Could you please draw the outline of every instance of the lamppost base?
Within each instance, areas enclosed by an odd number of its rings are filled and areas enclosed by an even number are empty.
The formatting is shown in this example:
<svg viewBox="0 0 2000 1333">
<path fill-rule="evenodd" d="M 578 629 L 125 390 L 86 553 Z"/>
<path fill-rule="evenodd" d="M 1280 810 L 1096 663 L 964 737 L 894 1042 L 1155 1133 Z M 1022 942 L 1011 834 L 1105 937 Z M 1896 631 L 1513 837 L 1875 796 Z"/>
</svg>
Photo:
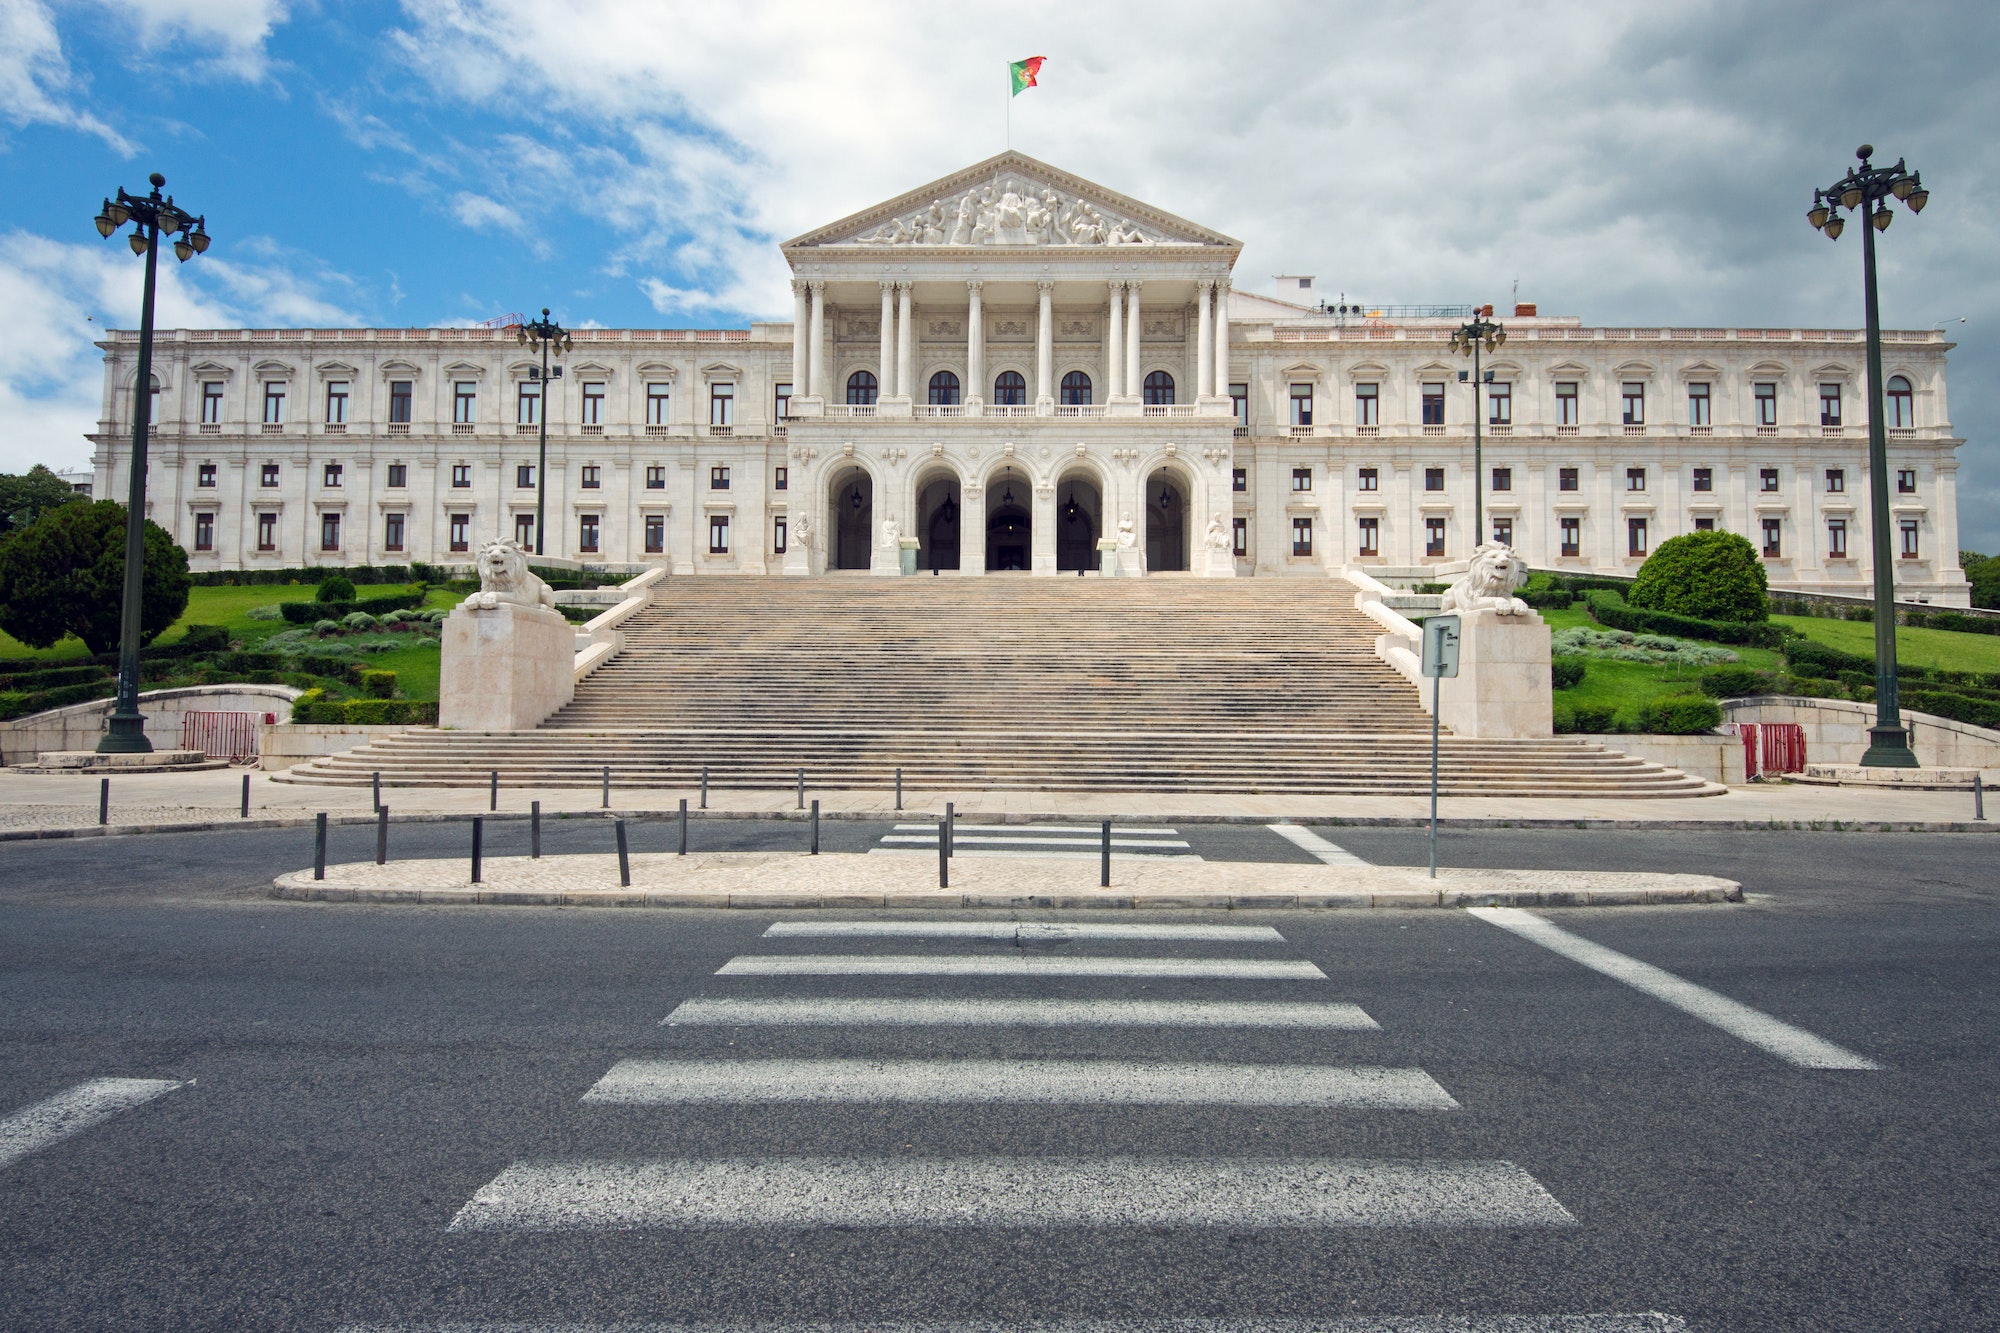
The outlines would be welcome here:
<svg viewBox="0 0 2000 1333">
<path fill-rule="evenodd" d="M 1902 727 L 1872 726 L 1870 730 L 1871 744 L 1860 760 L 1863 767 L 1917 768 L 1920 764 L 1909 744 L 1909 733 Z"/>
<path fill-rule="evenodd" d="M 142 715 L 135 714 L 127 715 L 114 714 L 108 719 L 106 731 L 94 751 L 101 754 L 124 753 L 151 753 L 154 748 L 144 731 L 145 721 Z"/>
</svg>

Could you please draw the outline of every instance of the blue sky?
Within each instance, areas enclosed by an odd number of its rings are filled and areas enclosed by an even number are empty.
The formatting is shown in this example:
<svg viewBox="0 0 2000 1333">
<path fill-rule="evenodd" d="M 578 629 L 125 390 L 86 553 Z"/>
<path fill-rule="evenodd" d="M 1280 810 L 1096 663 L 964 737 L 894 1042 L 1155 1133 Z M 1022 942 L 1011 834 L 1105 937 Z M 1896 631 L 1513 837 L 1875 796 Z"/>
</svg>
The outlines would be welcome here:
<svg viewBox="0 0 2000 1333">
<path fill-rule="evenodd" d="M 1239 284 L 1297 271 L 1375 303 L 1521 299 L 1598 324 L 1859 324 L 1859 247 L 1824 242 L 1802 222 L 1813 186 L 1838 177 L 1863 139 L 1922 168 L 1933 202 L 1882 238 L 1885 321 L 1952 331 L 1951 416 L 1962 437 L 1961 521 L 1967 546 L 2000 550 L 2000 308 L 2000 161 L 1989 128 L 2000 121 L 2000 20 L 1989 6 L 1938 4 L 1293 4 L 1167 0 L 1134 6 L 751 3 L 730 6 L 613 0 L 408 0 L 404 4 L 221 0 L 0 0 L 0 166 L 11 207 L 0 235 L 0 294 L 13 316 L 11 346 L 0 346 L 0 468 L 84 463 L 101 392 L 94 331 L 137 322 L 138 262 L 89 226 L 102 195 L 162 170 L 182 203 L 207 214 L 215 248 L 169 278 L 163 320 L 232 326 L 461 323 L 548 305 L 573 325 L 710 327 L 790 314 L 776 242 L 999 150 L 1007 59 L 1046 54 L 1043 85 L 1014 101 L 1016 147 L 1245 240 Z"/>
</svg>

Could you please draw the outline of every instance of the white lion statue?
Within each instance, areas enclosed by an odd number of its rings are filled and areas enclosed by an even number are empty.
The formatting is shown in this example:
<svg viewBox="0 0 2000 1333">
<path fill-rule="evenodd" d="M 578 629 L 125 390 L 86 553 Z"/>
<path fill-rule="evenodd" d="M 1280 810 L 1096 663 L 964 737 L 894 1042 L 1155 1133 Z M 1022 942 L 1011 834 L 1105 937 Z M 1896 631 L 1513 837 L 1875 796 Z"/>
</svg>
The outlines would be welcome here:
<svg viewBox="0 0 2000 1333">
<path fill-rule="evenodd" d="M 1473 554 L 1467 572 L 1449 587 L 1443 595 L 1440 611 L 1446 613 L 1492 610 L 1502 615 L 1527 615 L 1531 609 L 1528 604 L 1510 594 L 1527 581 L 1526 563 L 1507 545 L 1496 541 L 1480 544 Z"/>
<path fill-rule="evenodd" d="M 477 557 L 476 566 L 481 582 L 480 590 L 468 596 L 462 605 L 471 609 L 492 609 L 504 604 L 554 609 L 555 604 L 552 591 L 544 581 L 529 570 L 526 551 L 515 541 L 502 539 L 484 543 Z"/>
</svg>

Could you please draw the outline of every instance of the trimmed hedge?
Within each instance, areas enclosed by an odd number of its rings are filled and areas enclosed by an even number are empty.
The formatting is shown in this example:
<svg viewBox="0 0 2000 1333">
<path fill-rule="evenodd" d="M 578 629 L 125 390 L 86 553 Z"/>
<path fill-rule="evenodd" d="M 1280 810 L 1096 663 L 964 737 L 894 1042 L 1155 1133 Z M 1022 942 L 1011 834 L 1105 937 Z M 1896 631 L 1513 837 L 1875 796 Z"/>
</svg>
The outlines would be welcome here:
<svg viewBox="0 0 2000 1333">
<path fill-rule="evenodd" d="M 14 718 L 85 702 L 115 696 L 117 682 L 113 677 L 38 691 L 0 695 L 0 718 Z"/>
<path fill-rule="evenodd" d="M 1786 645 L 1791 634 L 1784 627 L 1770 624 L 1704 620 L 1665 612 L 1630 606 L 1614 592 L 1602 590 L 1589 593 L 1586 602 L 1590 617 L 1601 624 L 1638 633 L 1647 633 L 1764 648 L 1780 648 Z"/>
<path fill-rule="evenodd" d="M 385 699 L 393 698 L 397 690 L 398 678 L 396 672 L 384 670 L 363 670 L 360 674 L 360 686 L 369 697 Z"/>
<path fill-rule="evenodd" d="M 271 569 L 191 572 L 190 581 L 195 586 L 245 586 L 302 585 L 314 588 L 324 580 L 335 575 L 347 577 L 356 585 L 410 582 L 413 578 L 435 583 L 443 578 L 443 571 L 437 567 L 417 563 L 412 565 L 370 566 L 324 566 Z"/>
<path fill-rule="evenodd" d="M 320 700 L 309 702 L 303 697 L 294 703 L 291 718 L 294 723 L 336 725 L 437 725 L 438 702 L 372 698 L 341 701 Z"/>
<path fill-rule="evenodd" d="M 1575 656 L 1559 656 L 1553 658 L 1551 663 L 1552 685 L 1554 689 L 1572 688 L 1580 683 L 1585 677 L 1587 668 L 1587 659 Z"/>
<path fill-rule="evenodd" d="M 1572 705 L 1558 705 L 1554 711 L 1554 730 L 1559 733 L 1577 733 L 1602 734 L 1615 730 L 1617 712 L 1616 705 L 1600 703 L 1577 703 Z"/>
<path fill-rule="evenodd" d="M 106 667 L 94 665 L 62 667 L 4 675 L 0 675 L 0 690 L 12 692 L 26 691 L 30 692 L 86 683 L 104 678 L 109 673 Z"/>
<path fill-rule="evenodd" d="M 1649 701 L 1640 708 L 1638 718 L 1641 730 L 1650 734 L 1675 735 L 1693 735 L 1712 731 L 1721 725 L 1722 713 L 1719 703 L 1703 694 L 1685 693 Z"/>
<path fill-rule="evenodd" d="M 311 625 L 323 619 L 339 619 L 356 612 L 363 612 L 378 617 L 391 611 L 416 609 L 422 605 L 427 594 L 414 592 L 376 597 L 358 601 L 324 602 L 308 600 L 279 603 L 280 613 L 287 622 L 299 625 Z"/>
<path fill-rule="evenodd" d="M 1645 561 L 1625 599 L 1634 607 L 1716 622 L 1762 622 L 1769 618 L 1767 575 L 1756 549 L 1741 535 L 1724 531 L 1700 531 L 1673 537 L 1661 543 Z"/>
<path fill-rule="evenodd" d="M 1983 727 L 2000 728 L 2000 701 L 1970 697 L 1960 693 L 1928 690 L 1901 690 L 1898 696 L 1902 707 Z"/>
<path fill-rule="evenodd" d="M 1779 678 L 1773 673 L 1739 665 L 1724 665 L 1703 673 L 1698 682 L 1703 693 L 1718 698 L 1725 698 L 1784 692 L 1779 686 Z"/>
</svg>

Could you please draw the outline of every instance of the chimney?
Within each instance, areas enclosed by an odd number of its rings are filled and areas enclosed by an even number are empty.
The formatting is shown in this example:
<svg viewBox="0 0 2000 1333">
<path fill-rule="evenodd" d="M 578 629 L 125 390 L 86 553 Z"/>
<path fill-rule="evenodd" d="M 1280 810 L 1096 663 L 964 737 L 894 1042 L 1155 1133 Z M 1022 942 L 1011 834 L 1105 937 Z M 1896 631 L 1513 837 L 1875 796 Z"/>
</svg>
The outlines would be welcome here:
<svg viewBox="0 0 2000 1333">
<path fill-rule="evenodd" d="M 1494 312 L 1494 307 L 1489 303 L 1481 306 L 1478 312 L 1478 316 L 1482 318 L 1491 318 Z"/>
<path fill-rule="evenodd" d="M 1516 302 L 1513 315 L 1517 318 L 1531 318 L 1537 315 L 1537 303 L 1522 303 Z"/>
</svg>

